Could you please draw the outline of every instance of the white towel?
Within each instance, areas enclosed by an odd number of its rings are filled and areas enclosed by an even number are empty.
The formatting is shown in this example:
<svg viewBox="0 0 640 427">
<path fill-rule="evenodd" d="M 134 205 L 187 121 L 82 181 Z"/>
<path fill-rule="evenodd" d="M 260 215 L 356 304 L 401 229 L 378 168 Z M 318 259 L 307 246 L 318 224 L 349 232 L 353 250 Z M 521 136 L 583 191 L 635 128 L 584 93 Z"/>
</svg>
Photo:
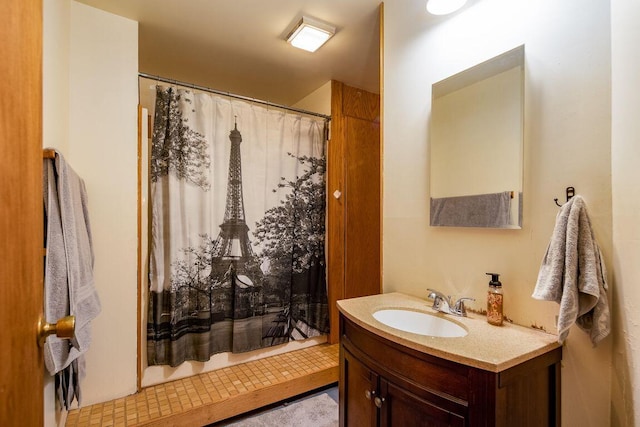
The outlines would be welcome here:
<svg viewBox="0 0 640 427">
<path fill-rule="evenodd" d="M 575 324 L 588 333 L 594 346 L 610 333 L 610 317 L 607 294 L 606 268 L 592 229 L 584 200 L 577 194 L 563 206 L 557 217 L 554 230 L 540 269 L 533 297 L 542 300 L 555 301 L 560 305 L 558 319 L 558 340 L 561 344 L 567 337 L 570 327 Z"/>
<path fill-rule="evenodd" d="M 44 354 L 46 367 L 52 375 L 66 369 L 74 361 L 82 357 L 89 347 L 91 340 L 90 323 L 99 313 L 101 309 L 100 302 L 94 286 L 93 269 L 94 258 L 87 207 L 87 196 L 84 182 L 65 161 L 60 153 L 56 153 L 55 162 L 48 159 L 44 161 L 43 187 L 47 229 L 46 236 L 47 254 L 45 264 L 45 315 L 47 322 L 54 323 L 60 318 L 70 314 L 76 317 L 74 338 L 70 341 L 60 339 L 54 336 L 49 336 L 46 341 Z M 80 359 L 76 365 L 77 377 L 75 387 L 78 387 L 78 380 L 84 376 L 84 362 Z M 79 394 L 79 388 L 74 394 Z"/>
</svg>

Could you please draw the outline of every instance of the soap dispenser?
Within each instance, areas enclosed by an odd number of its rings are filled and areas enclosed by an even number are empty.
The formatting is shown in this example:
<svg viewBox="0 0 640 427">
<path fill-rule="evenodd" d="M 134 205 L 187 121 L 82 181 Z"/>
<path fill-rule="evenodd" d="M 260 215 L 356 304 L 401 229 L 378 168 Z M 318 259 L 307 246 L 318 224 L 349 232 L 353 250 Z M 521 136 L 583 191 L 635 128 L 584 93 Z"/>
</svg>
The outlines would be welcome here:
<svg viewBox="0 0 640 427">
<path fill-rule="evenodd" d="M 499 274 L 495 273 L 485 273 L 488 275 L 492 276 L 489 285 L 487 300 L 487 320 L 489 324 L 499 326 L 503 324 L 503 296 L 502 285 L 499 279 Z"/>
</svg>

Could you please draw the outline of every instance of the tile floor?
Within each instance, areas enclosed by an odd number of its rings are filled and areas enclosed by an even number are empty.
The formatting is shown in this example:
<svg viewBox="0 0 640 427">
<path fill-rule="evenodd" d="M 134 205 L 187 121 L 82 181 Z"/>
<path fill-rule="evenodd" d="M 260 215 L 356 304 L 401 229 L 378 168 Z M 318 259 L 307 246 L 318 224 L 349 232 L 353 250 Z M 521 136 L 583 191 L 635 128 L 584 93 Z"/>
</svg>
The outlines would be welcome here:
<svg viewBox="0 0 640 427">
<path fill-rule="evenodd" d="M 233 366 L 146 388 L 139 393 L 122 398 L 70 411 L 67 417 L 66 426 L 73 427 L 95 426 L 112 427 L 125 427 L 147 425 L 165 425 L 165 422 L 176 420 L 197 410 L 204 411 L 216 405 L 228 405 L 234 398 L 250 394 L 264 388 L 280 384 L 286 387 L 288 382 L 329 369 L 338 369 L 338 344 L 334 345 L 319 345 Z"/>
</svg>

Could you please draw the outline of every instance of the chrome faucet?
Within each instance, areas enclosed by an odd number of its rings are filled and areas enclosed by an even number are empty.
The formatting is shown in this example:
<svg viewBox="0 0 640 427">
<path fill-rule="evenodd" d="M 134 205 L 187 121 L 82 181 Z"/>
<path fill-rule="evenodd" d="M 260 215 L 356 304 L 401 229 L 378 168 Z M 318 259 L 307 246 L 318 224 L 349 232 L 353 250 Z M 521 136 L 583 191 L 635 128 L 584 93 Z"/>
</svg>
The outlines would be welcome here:
<svg viewBox="0 0 640 427">
<path fill-rule="evenodd" d="M 464 302 L 465 300 L 474 301 L 476 300 L 473 298 L 467 297 L 463 297 L 459 299 L 458 299 L 454 305 L 454 308 L 453 308 L 451 313 L 456 315 L 465 317 L 467 316 L 466 309 Z"/>
<path fill-rule="evenodd" d="M 474 298 L 467 297 L 463 297 L 459 299 L 454 303 L 452 303 L 451 296 L 448 297 L 436 290 L 432 289 L 426 289 L 429 291 L 428 298 L 434 300 L 432 308 L 437 311 L 449 314 L 466 317 L 466 309 L 464 303 L 465 299 L 466 300 L 476 301 Z"/>
<path fill-rule="evenodd" d="M 430 292 L 427 297 L 434 300 L 432 308 L 437 311 L 440 311 L 449 314 L 451 310 L 450 305 L 450 297 L 445 296 L 445 295 L 438 291 L 433 289 L 426 289 Z"/>
</svg>

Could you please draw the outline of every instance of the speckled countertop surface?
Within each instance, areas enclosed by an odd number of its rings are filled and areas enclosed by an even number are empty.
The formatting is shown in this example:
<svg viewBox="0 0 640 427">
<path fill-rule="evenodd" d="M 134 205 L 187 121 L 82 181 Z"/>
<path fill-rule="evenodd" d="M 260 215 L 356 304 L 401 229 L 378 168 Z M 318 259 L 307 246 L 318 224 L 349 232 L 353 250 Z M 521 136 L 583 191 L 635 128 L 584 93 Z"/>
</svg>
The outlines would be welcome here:
<svg viewBox="0 0 640 427">
<path fill-rule="evenodd" d="M 345 317 L 367 330 L 382 337 L 416 350 L 438 357 L 493 372 L 500 372 L 561 346 L 555 335 L 505 322 L 502 326 L 493 326 L 487 323 L 485 316 L 469 313 L 467 318 L 436 312 L 431 307 L 432 301 L 395 292 L 364 297 L 341 300 L 337 302 L 339 310 Z M 469 332 L 465 337 L 445 338 L 419 335 L 390 327 L 376 320 L 372 315 L 379 309 L 404 308 L 436 315 L 457 323 Z"/>
</svg>

